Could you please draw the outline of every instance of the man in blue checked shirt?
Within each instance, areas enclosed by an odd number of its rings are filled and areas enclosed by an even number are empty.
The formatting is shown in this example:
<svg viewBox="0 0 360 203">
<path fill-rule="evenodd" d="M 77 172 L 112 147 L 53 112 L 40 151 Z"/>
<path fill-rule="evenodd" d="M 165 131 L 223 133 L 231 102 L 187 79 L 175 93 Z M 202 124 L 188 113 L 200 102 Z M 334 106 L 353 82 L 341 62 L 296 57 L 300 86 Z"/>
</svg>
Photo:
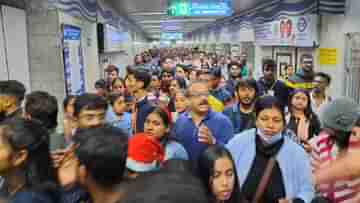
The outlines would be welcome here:
<svg viewBox="0 0 360 203">
<path fill-rule="evenodd" d="M 184 146 L 188 153 L 190 158 L 196 166 L 197 159 L 202 152 L 209 145 L 215 144 L 224 145 L 233 137 L 233 127 L 230 120 L 226 116 L 221 113 L 213 112 L 209 107 L 208 101 L 209 91 L 207 83 L 203 81 L 197 81 L 190 84 L 186 94 L 190 102 L 190 111 L 183 114 L 179 117 L 175 124 L 172 132 L 174 137 Z"/>
</svg>

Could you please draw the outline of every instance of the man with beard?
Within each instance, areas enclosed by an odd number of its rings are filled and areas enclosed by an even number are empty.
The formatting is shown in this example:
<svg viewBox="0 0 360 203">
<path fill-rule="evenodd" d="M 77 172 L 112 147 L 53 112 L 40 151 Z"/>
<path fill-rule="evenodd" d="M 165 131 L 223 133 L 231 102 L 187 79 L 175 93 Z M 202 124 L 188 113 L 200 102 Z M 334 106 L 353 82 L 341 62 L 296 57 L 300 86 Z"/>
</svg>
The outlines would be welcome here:
<svg viewBox="0 0 360 203">
<path fill-rule="evenodd" d="M 25 95 L 26 90 L 24 85 L 21 83 L 17 81 L 13 80 L 10 80 L 6 81 L 0 81 L 0 121 L 2 121 L 5 119 L 10 118 L 14 118 L 14 117 L 18 118 L 22 117 L 22 110 L 21 105 Z"/>
<path fill-rule="evenodd" d="M 265 59 L 263 62 L 263 77 L 258 80 L 259 95 L 261 96 L 265 95 L 274 96 L 279 100 L 284 107 L 287 106 L 289 91 L 288 87 L 281 81 L 276 79 L 276 64 L 274 60 L 270 59 Z"/>
<path fill-rule="evenodd" d="M 313 113 L 319 114 L 320 111 L 323 106 L 328 103 L 332 100 L 330 96 L 327 95 L 326 91 L 330 85 L 331 81 L 331 77 L 328 74 L 320 72 L 318 73 L 316 73 L 314 79 L 313 84 L 314 82 L 314 88 L 311 93 L 312 109 L 315 112 Z"/>
<path fill-rule="evenodd" d="M 315 87 L 314 86 L 313 81 L 314 77 L 313 64 L 313 58 L 311 55 L 306 54 L 302 55 L 300 60 L 301 62 L 301 66 L 299 71 L 294 75 L 287 80 L 289 81 L 285 81 L 285 83 L 289 88 L 296 89 L 303 89 L 310 90 Z"/>
<path fill-rule="evenodd" d="M 256 98 L 258 90 L 257 85 L 255 80 L 251 79 L 245 79 L 247 80 L 242 80 L 237 84 L 236 88 L 236 92 L 238 103 L 232 105 L 232 106 L 225 109 L 224 113 L 231 121 L 233 125 L 234 129 L 234 134 L 237 134 L 247 129 L 255 128 L 255 120 L 256 120 L 254 112 L 254 105 Z"/>
<path fill-rule="evenodd" d="M 210 95 L 207 82 L 201 81 L 196 81 L 191 84 L 187 90 L 186 95 L 189 99 L 189 111 L 180 115 L 175 124 L 172 130 L 173 135 L 185 148 L 190 156 L 190 160 L 196 165 L 199 156 L 207 147 L 207 146 L 215 144 L 224 145 L 233 137 L 233 128 L 230 120 L 225 116 L 222 113 L 214 112 L 209 108 L 208 97 Z"/>
<path fill-rule="evenodd" d="M 230 73 L 229 78 L 226 83 L 226 88 L 228 92 L 234 96 L 235 92 L 235 88 L 236 84 L 242 77 L 241 78 L 242 65 L 236 62 L 232 62 L 228 64 L 228 72 Z"/>
</svg>

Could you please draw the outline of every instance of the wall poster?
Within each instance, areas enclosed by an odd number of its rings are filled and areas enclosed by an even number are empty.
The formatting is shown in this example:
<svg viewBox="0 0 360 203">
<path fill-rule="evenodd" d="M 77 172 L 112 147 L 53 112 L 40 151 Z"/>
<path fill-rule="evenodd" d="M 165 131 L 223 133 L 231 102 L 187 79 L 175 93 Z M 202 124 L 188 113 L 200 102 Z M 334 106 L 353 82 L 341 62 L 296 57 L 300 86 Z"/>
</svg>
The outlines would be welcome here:
<svg viewBox="0 0 360 203">
<path fill-rule="evenodd" d="M 70 25 L 66 25 L 62 25 L 63 35 L 63 56 L 65 80 L 66 94 L 69 95 L 79 95 L 85 92 L 85 82 L 84 69 L 83 52 L 81 44 L 81 29 L 78 27 Z"/>
<path fill-rule="evenodd" d="M 317 42 L 317 17 L 313 15 L 309 15 L 307 16 L 282 16 L 275 20 L 274 21 L 255 24 L 255 40 L 257 45 L 264 46 L 285 46 L 308 47 L 313 47 L 314 43 Z"/>
<path fill-rule="evenodd" d="M 319 51 L 319 57 L 320 65 L 336 65 L 337 63 L 337 49 L 335 48 L 320 48 Z"/>
</svg>

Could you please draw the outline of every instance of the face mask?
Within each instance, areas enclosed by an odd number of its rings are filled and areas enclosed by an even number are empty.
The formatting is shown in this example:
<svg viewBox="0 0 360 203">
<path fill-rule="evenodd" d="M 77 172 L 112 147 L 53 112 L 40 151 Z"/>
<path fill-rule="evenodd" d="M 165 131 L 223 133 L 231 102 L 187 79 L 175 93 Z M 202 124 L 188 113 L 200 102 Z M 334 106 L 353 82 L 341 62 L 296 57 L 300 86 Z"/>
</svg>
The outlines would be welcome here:
<svg viewBox="0 0 360 203">
<path fill-rule="evenodd" d="M 270 137 L 265 135 L 260 128 L 259 130 L 258 128 L 257 132 L 258 134 L 261 138 L 263 142 L 267 145 L 271 145 L 277 142 L 282 139 L 282 132 L 277 133 L 277 134 Z"/>
</svg>

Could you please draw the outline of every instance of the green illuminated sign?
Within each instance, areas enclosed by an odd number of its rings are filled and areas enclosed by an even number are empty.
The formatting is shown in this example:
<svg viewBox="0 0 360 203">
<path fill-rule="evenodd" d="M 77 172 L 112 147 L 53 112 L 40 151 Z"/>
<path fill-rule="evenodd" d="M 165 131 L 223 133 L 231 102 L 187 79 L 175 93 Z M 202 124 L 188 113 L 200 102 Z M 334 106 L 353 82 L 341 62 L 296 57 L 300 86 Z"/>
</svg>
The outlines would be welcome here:
<svg viewBox="0 0 360 203">
<path fill-rule="evenodd" d="M 168 0 L 168 15 L 171 16 L 224 16 L 228 16 L 232 14 L 232 9 L 231 0 Z"/>
<path fill-rule="evenodd" d="M 190 1 L 184 0 L 174 0 L 176 1 L 171 1 L 171 2 L 168 8 L 168 15 L 171 16 L 186 16 L 190 15 L 191 11 L 191 6 L 189 2 Z"/>
</svg>

